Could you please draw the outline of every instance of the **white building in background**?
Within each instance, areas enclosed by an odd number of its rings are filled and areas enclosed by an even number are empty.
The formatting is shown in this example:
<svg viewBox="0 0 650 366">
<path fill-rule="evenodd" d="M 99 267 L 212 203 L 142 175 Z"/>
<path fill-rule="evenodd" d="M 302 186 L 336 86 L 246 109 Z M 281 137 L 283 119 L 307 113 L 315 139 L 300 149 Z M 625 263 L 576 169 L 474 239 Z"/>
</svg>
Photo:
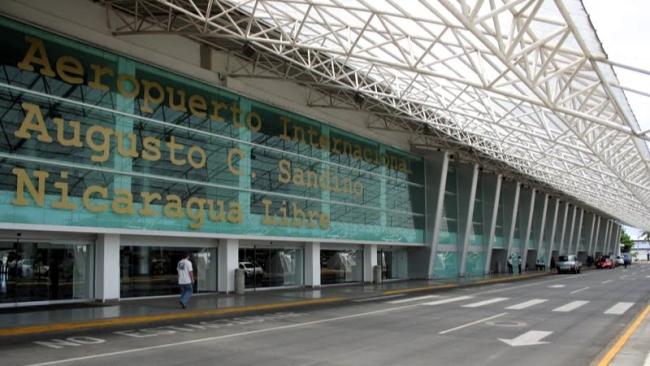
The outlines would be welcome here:
<svg viewBox="0 0 650 366">
<path fill-rule="evenodd" d="M 635 256 L 636 254 L 636 258 L 641 261 L 650 261 L 650 241 L 644 240 L 634 240 L 634 245 L 632 250 L 631 251 L 632 255 Z"/>
</svg>

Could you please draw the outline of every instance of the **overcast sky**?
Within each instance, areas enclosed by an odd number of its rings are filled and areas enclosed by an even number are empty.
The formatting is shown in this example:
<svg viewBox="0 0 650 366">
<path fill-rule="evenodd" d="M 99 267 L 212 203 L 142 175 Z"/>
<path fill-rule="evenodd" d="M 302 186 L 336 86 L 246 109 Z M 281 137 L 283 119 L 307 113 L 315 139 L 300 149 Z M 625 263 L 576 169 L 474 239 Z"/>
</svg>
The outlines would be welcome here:
<svg viewBox="0 0 650 366">
<path fill-rule="evenodd" d="M 627 0 L 623 1 L 601 0 L 583 0 L 584 5 L 610 60 L 650 71 L 650 0 Z M 630 93 L 626 93 L 629 102 L 642 129 L 650 128 L 650 98 Z M 644 76 L 617 68 L 615 70 L 619 79 L 623 85 L 650 92 L 650 76 Z M 639 230 L 632 228 L 625 229 L 634 239 L 640 234 Z"/>
</svg>

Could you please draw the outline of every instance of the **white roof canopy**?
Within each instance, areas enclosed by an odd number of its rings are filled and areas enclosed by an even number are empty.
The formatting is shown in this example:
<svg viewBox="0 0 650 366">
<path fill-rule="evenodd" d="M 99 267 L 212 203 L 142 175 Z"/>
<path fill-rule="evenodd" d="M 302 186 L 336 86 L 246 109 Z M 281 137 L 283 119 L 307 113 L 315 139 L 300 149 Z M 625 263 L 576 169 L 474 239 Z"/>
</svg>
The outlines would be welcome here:
<svg viewBox="0 0 650 366">
<path fill-rule="evenodd" d="M 274 75 L 314 86 L 341 100 L 353 100 L 381 116 L 395 118 L 392 126 L 410 130 L 413 145 L 435 145 L 440 135 L 445 135 L 624 222 L 646 230 L 650 229 L 650 154 L 648 150 L 649 130 L 642 131 L 626 98 L 626 92 L 647 98 L 650 94 L 621 85 L 614 71 L 619 68 L 645 76 L 650 73 L 608 61 L 580 0 L 514 0 L 434 1 L 362 0 L 272 1 L 258 0 L 224 1 L 160 0 L 137 1 L 115 0 L 104 4 L 115 35 L 154 32 L 167 32 L 181 34 L 221 48 L 228 44 L 252 48 L 254 52 L 239 52 L 256 63 L 259 69 L 243 66 L 237 71 L 257 75 Z"/>
</svg>

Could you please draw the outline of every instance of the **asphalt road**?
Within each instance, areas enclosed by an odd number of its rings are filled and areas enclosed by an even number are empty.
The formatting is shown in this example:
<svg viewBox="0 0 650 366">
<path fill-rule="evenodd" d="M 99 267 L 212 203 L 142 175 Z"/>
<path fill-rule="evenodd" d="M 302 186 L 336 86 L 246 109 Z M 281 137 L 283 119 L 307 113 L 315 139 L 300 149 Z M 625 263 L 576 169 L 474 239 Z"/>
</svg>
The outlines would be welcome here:
<svg viewBox="0 0 650 366">
<path fill-rule="evenodd" d="M 578 275 L 557 275 L 517 283 L 489 285 L 434 293 L 381 297 L 334 306 L 214 319 L 195 320 L 172 324 L 53 335 L 0 344 L 0 365 L 13 365 L 250 365 L 507 365 L 521 363 L 528 365 L 588 365 L 608 346 L 650 299 L 650 265 L 636 265 L 623 269 L 591 271 Z"/>
</svg>

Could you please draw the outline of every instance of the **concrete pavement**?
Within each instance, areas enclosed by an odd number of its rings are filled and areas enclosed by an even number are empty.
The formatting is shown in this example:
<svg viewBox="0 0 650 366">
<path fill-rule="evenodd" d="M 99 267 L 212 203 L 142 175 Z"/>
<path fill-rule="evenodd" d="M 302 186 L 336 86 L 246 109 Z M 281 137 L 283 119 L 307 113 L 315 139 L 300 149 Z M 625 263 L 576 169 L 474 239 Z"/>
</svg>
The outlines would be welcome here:
<svg viewBox="0 0 650 366">
<path fill-rule="evenodd" d="M 650 266 L 633 266 L 628 269 L 592 271 L 579 275 L 552 276 L 515 283 L 501 283 L 431 292 L 381 294 L 318 307 L 305 307 L 237 316 L 171 321 L 165 324 L 126 326 L 119 329 L 96 329 L 51 335 L 8 345 L 0 345 L 0 359 L 12 365 L 43 364 L 95 365 L 122 364 L 160 365 L 173 364 L 212 365 L 314 365 L 501 365 L 522 361 L 529 365 L 587 365 L 599 361 L 648 301 L 648 283 L 644 276 L 650 275 Z M 635 333 L 623 349 L 633 344 Z"/>
<path fill-rule="evenodd" d="M 301 288 L 297 289 L 267 290 L 255 292 L 246 292 L 243 296 L 216 294 L 194 295 L 187 309 L 180 309 L 177 296 L 139 300 L 127 300 L 114 304 L 80 304 L 46 307 L 0 310 L 0 337 L 115 326 L 187 319 L 201 317 L 230 315 L 255 311 L 267 311 L 301 306 L 329 304 L 349 300 L 371 298 L 377 296 L 422 292 L 493 283 L 517 281 L 547 275 L 547 273 L 532 272 L 522 274 L 449 280 L 388 282 L 380 285 L 367 284 L 363 285 L 331 286 L 314 289 Z"/>
</svg>

